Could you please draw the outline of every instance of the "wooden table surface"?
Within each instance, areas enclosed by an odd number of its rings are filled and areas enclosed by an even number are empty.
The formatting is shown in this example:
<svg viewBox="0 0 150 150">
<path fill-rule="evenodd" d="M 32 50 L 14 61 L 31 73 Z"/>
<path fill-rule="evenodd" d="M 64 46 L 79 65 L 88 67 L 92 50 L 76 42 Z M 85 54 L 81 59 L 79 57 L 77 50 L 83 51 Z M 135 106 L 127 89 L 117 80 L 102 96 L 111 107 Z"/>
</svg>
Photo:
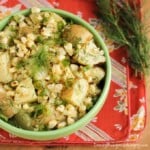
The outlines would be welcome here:
<svg viewBox="0 0 150 150">
<path fill-rule="evenodd" d="M 138 142 L 133 144 L 129 144 L 109 145 L 102 145 L 98 147 L 88 146 L 78 146 L 60 147 L 39 147 L 33 146 L 35 147 L 20 146 L 4 145 L 0 145 L 0 150 L 52 150 L 50 149 L 57 150 L 91 150 L 99 150 L 101 149 L 106 150 L 104 149 L 111 150 L 145 150 L 150 150 L 150 74 L 149 77 L 146 77 L 147 100 L 147 125 L 144 131 L 143 132 L 141 137 Z M 148 13 L 148 11 L 150 7 L 150 0 L 144 0 L 143 7 L 142 7 L 144 12 L 146 15 L 145 23 L 148 24 L 150 24 L 150 10 Z M 149 32 L 149 36 L 150 38 L 150 34 Z"/>
</svg>

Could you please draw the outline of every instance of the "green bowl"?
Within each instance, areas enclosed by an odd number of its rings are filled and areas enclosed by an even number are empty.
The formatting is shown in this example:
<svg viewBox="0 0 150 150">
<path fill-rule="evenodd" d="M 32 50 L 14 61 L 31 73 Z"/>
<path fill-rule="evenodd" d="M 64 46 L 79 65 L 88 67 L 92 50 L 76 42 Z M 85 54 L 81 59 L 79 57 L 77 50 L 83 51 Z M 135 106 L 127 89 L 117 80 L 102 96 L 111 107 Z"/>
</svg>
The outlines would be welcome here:
<svg viewBox="0 0 150 150">
<path fill-rule="evenodd" d="M 80 119 L 71 125 L 67 126 L 63 128 L 50 131 L 31 131 L 19 128 L 16 127 L 0 119 L 0 128 L 4 129 L 4 130 L 17 136 L 20 137 L 27 139 L 36 140 L 48 140 L 57 139 L 68 135 L 75 132 L 76 131 L 84 126 L 89 123 L 94 116 L 100 111 L 103 106 L 103 105 L 106 100 L 107 95 L 110 87 L 111 75 L 111 63 L 109 55 L 108 50 L 104 42 L 96 30 L 89 24 L 80 18 L 68 12 L 62 10 L 47 8 L 41 8 L 42 11 L 54 12 L 55 13 L 63 17 L 63 18 L 67 18 L 71 19 L 76 23 L 80 24 L 89 30 L 94 36 L 95 40 L 99 47 L 100 45 L 104 51 L 106 59 L 106 67 L 105 65 L 106 70 L 106 74 L 104 82 L 104 86 L 102 90 L 101 94 L 96 103 L 88 113 Z M 9 16 L 0 21 L 0 30 L 2 30 L 7 24 L 11 18 L 13 16 L 16 14 L 20 14 L 27 15 L 30 13 L 31 9 L 27 9 L 27 10 L 20 11 Z"/>
</svg>

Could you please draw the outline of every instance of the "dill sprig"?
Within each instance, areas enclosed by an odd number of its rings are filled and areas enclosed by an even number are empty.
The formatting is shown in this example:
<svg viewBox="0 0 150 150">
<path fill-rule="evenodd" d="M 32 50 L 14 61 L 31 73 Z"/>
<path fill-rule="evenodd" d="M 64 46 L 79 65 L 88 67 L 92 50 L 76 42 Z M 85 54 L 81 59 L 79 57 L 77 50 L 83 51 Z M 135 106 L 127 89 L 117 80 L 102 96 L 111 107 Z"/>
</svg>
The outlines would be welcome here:
<svg viewBox="0 0 150 150">
<path fill-rule="evenodd" d="M 30 58 L 32 65 L 33 65 L 38 69 L 39 68 L 43 68 L 41 67 L 46 68 L 47 68 L 49 63 L 48 64 L 49 60 L 49 59 L 48 55 L 49 56 L 48 52 L 44 47 L 43 45 L 42 47 L 40 47 L 36 54 L 35 54 Z"/>
<path fill-rule="evenodd" d="M 102 24 L 105 30 L 107 36 L 112 39 L 116 43 L 122 46 L 126 46 L 128 51 L 129 61 L 130 65 L 135 69 L 135 72 L 139 72 L 143 74 L 147 74 L 150 68 L 150 51 L 149 53 L 150 47 L 150 43 L 147 37 L 146 38 L 146 33 L 145 28 L 140 19 L 138 15 L 139 14 L 139 10 L 136 5 L 131 6 L 127 1 L 123 0 L 117 1 L 119 0 L 97 0 L 97 4 L 99 8 L 99 13 L 101 21 L 102 19 Z"/>
<path fill-rule="evenodd" d="M 49 53 L 47 49 L 47 46 L 39 46 L 38 49 L 38 51 L 33 55 L 29 58 L 28 59 L 28 67 L 30 71 L 29 71 L 31 76 L 34 77 L 40 72 L 42 73 L 43 72 L 47 71 L 49 67 Z"/>
<path fill-rule="evenodd" d="M 39 45 L 37 48 L 37 52 L 28 58 L 25 58 L 19 61 L 17 64 L 16 68 L 19 69 L 26 68 L 28 70 L 31 77 L 36 78 L 36 76 L 38 73 L 42 74 L 48 71 L 49 68 L 50 54 L 48 51 L 48 47 L 45 45 Z"/>
</svg>

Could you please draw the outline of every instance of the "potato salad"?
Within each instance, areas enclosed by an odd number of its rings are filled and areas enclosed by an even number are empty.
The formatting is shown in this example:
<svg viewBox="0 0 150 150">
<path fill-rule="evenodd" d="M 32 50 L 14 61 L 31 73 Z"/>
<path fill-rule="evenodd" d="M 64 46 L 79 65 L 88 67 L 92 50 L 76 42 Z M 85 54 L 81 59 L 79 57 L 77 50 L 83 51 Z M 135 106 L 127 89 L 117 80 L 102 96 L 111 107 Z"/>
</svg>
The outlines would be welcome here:
<svg viewBox="0 0 150 150">
<path fill-rule="evenodd" d="M 0 30 L 0 118 L 9 123 L 19 128 L 36 131 L 51 130 L 65 127 L 72 124 L 84 116 L 92 107 L 96 102 L 97 98 L 100 96 L 105 75 L 105 59 L 104 52 L 101 48 L 97 46 L 93 36 L 86 28 L 69 20 L 63 18 L 54 12 L 42 11 L 38 8 L 31 8 L 31 12 L 26 16 L 21 14 L 12 16 L 9 22 L 1 32 Z"/>
</svg>

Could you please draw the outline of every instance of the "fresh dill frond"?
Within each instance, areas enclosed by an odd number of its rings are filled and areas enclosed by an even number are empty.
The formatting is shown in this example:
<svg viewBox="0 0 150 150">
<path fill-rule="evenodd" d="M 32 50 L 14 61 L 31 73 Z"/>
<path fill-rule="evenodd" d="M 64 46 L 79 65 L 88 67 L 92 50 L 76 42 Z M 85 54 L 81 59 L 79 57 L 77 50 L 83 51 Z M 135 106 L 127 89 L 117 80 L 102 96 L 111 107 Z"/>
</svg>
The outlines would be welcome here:
<svg viewBox="0 0 150 150">
<path fill-rule="evenodd" d="M 42 69 L 43 69 L 47 70 L 49 66 L 49 58 L 50 60 L 49 55 L 50 55 L 48 51 L 46 46 L 44 46 L 40 45 L 38 48 L 37 52 L 33 55 L 30 57 L 26 59 L 22 59 L 19 61 L 18 62 L 16 66 L 17 69 L 19 69 L 23 67 L 26 67 L 32 71 L 30 72 L 37 72 Z"/>
<path fill-rule="evenodd" d="M 39 46 L 37 52 L 26 60 L 29 63 L 26 66 L 27 70 L 28 70 L 31 77 L 36 78 L 37 74 L 39 76 L 45 76 L 46 72 L 48 71 L 49 65 L 49 59 L 50 61 L 49 53 L 46 46 Z"/>
<path fill-rule="evenodd" d="M 36 54 L 31 57 L 30 59 L 33 65 L 37 67 L 37 68 L 41 68 L 42 67 L 47 68 L 48 67 L 48 63 L 49 57 L 48 56 L 48 52 L 45 47 L 41 46 L 43 47 L 40 47 Z"/>
<path fill-rule="evenodd" d="M 45 106 L 41 104 L 38 104 L 34 106 L 34 112 L 32 112 L 33 117 L 35 118 L 40 115 L 44 113 L 46 110 Z"/>
<path fill-rule="evenodd" d="M 139 72 L 144 74 L 148 74 L 147 73 L 150 68 L 150 43 L 145 33 L 145 28 L 140 19 L 138 15 L 139 13 L 139 9 L 135 4 L 132 8 L 131 6 L 127 1 L 123 0 L 117 1 L 119 0 L 97 0 L 97 4 L 99 9 L 99 15 L 106 33 L 106 35 L 118 44 L 122 46 L 126 46 L 127 48 L 129 58 L 129 62 L 131 66 L 135 69 L 135 72 Z"/>
<path fill-rule="evenodd" d="M 70 61 L 69 58 L 65 58 L 67 59 L 63 59 L 62 62 L 63 66 L 66 67 L 70 65 Z"/>
<path fill-rule="evenodd" d="M 97 0 L 97 4 L 99 8 L 100 18 L 102 21 L 102 25 L 104 26 L 106 33 L 107 36 L 112 39 L 117 43 L 121 45 L 129 44 L 128 43 L 128 42 L 124 35 L 122 30 L 120 28 L 119 23 L 118 25 L 119 21 L 119 17 L 118 13 L 120 12 L 117 11 L 115 3 L 114 3 L 112 7 L 112 2 L 113 1 L 108 0 Z M 115 8 L 113 12 L 111 7 Z"/>
</svg>

